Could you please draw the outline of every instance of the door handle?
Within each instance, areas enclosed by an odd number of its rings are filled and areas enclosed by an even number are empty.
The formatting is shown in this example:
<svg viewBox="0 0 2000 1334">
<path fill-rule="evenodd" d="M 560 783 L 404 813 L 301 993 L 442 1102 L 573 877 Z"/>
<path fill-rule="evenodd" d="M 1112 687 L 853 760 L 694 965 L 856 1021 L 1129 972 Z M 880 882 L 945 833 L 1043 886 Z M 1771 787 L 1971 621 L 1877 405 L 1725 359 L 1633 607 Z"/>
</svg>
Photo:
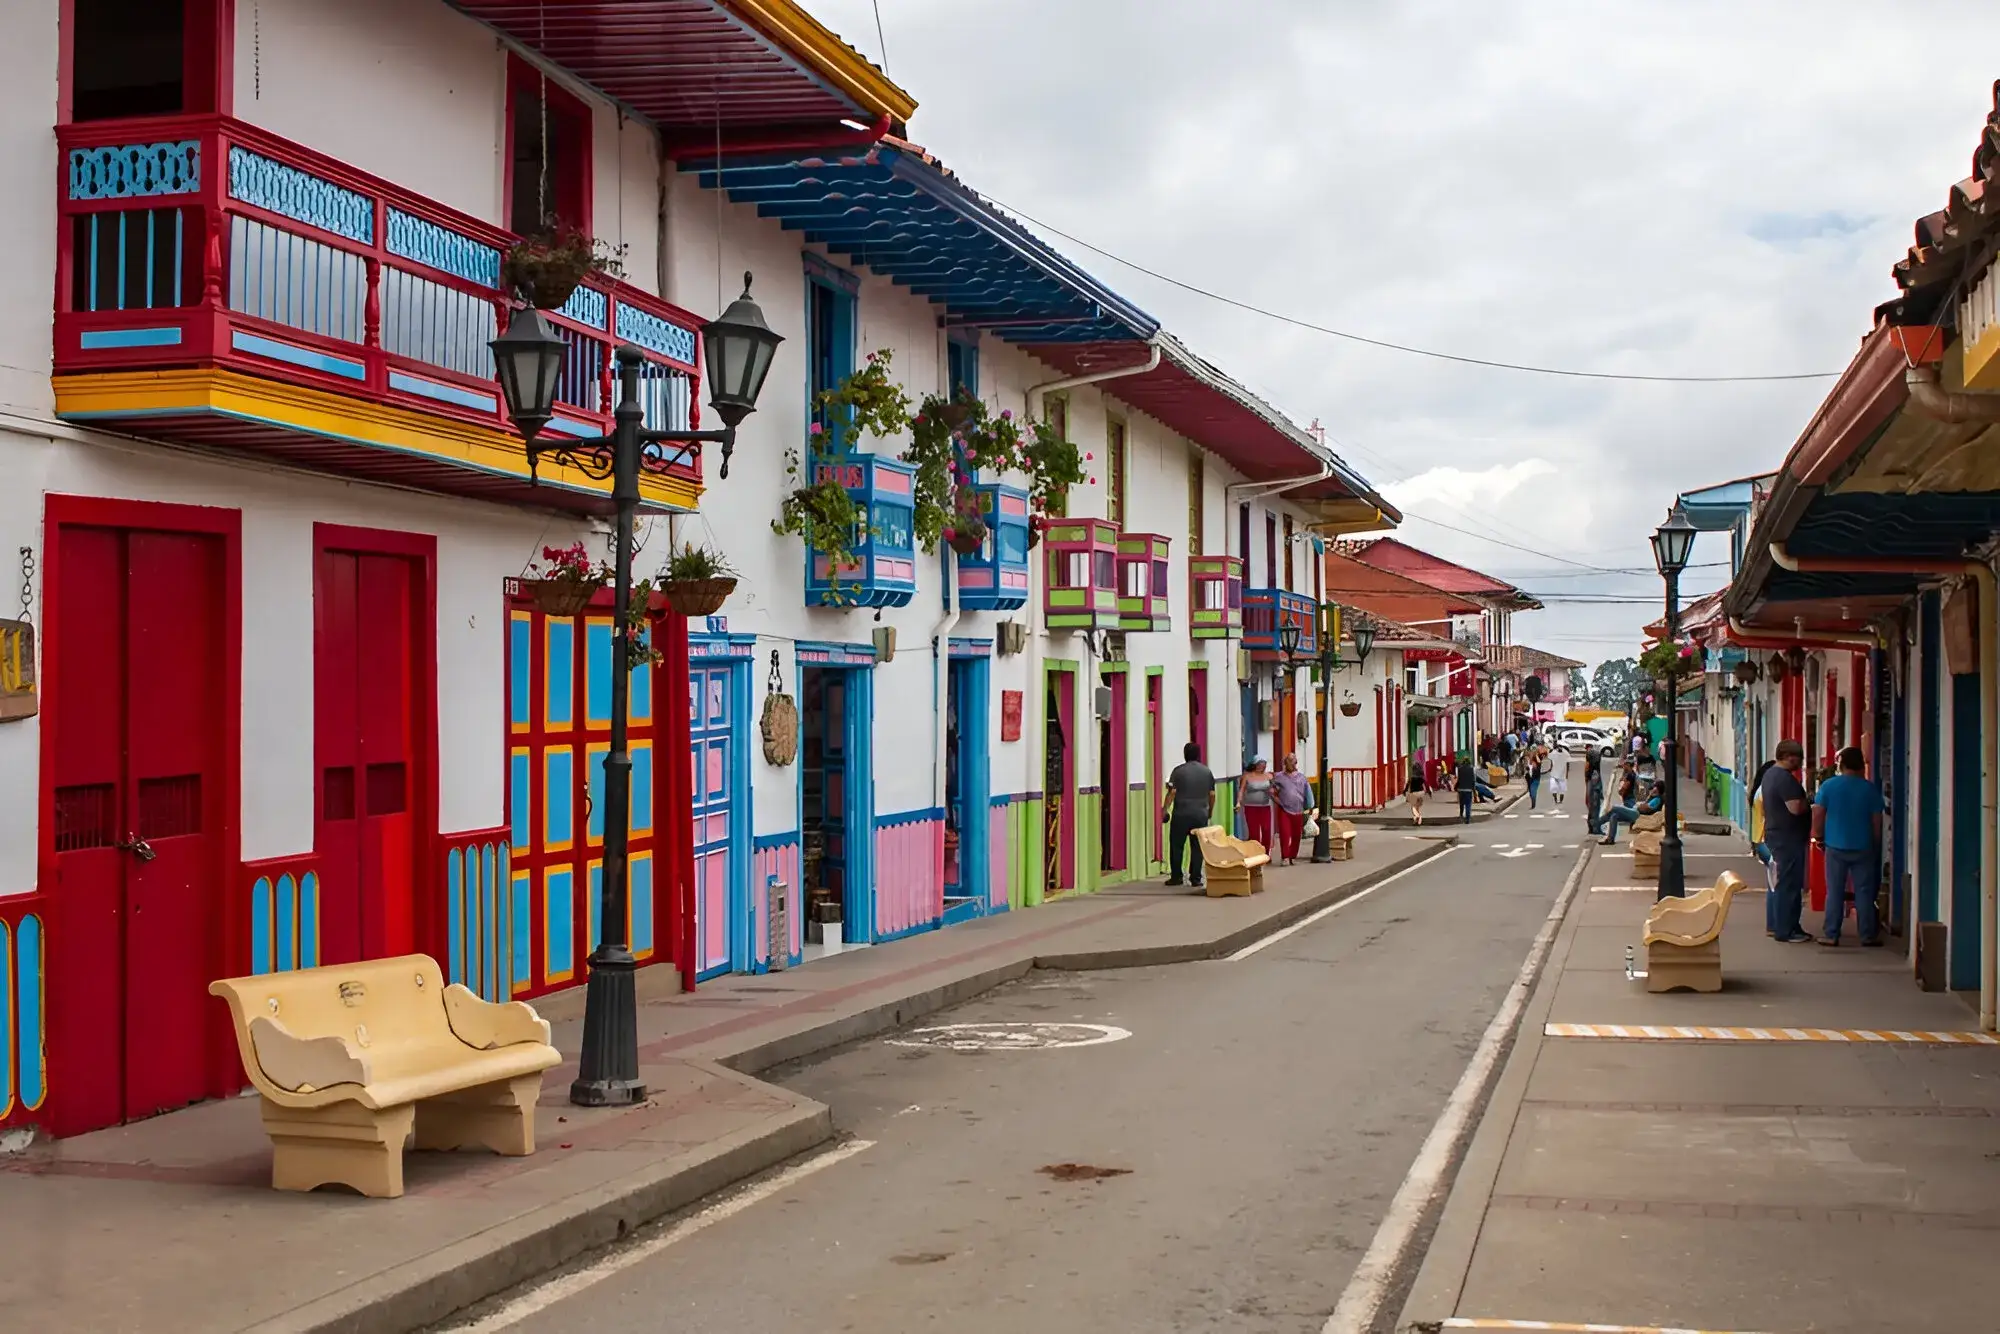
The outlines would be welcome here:
<svg viewBox="0 0 2000 1334">
<path fill-rule="evenodd" d="M 145 839 L 129 835 L 126 840 L 117 842 L 113 845 L 118 849 L 130 852 L 142 863 L 148 863 L 157 858 L 157 852 Z"/>
</svg>

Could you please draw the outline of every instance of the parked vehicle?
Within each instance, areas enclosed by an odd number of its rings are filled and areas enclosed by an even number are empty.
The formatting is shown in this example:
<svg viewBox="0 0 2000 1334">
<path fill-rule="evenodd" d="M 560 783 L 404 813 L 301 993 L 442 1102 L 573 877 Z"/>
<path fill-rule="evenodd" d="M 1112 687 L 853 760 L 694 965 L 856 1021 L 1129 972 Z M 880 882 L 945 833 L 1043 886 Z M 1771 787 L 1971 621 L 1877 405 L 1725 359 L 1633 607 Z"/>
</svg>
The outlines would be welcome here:
<svg viewBox="0 0 2000 1334">
<path fill-rule="evenodd" d="M 1588 755 L 1603 758 L 1616 754 L 1617 744 L 1615 738 L 1595 728 L 1578 725 L 1564 725 L 1546 729 L 1547 740 L 1552 747 L 1573 755 Z"/>
</svg>

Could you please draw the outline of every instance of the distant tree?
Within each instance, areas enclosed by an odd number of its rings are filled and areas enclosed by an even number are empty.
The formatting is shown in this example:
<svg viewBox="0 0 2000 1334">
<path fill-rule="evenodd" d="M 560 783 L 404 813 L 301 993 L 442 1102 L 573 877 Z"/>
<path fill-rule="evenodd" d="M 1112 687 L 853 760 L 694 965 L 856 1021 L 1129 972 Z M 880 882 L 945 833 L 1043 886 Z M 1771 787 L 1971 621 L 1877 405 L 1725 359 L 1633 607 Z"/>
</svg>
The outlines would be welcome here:
<svg viewBox="0 0 2000 1334">
<path fill-rule="evenodd" d="M 1634 658 L 1618 658 L 1600 663 L 1595 670 L 1590 691 L 1593 707 L 1627 711 L 1650 685 Z"/>
<path fill-rule="evenodd" d="M 1595 707 L 1595 701 L 1587 674 L 1581 668 L 1570 668 L 1567 674 L 1568 694 L 1572 703 L 1588 707 Z"/>
</svg>

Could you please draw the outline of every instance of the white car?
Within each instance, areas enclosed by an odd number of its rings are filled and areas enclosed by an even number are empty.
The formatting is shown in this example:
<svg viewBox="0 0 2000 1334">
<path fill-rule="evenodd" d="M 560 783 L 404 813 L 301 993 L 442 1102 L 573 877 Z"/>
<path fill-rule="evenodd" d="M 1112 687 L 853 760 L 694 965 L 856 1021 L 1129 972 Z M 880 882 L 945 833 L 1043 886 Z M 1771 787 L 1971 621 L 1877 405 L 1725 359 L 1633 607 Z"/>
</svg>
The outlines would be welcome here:
<svg viewBox="0 0 2000 1334">
<path fill-rule="evenodd" d="M 1547 738 L 1550 745 L 1569 754 L 1608 758 L 1616 753 L 1617 745 L 1612 737 L 1597 729 L 1581 725 L 1570 725 L 1547 729 Z"/>
</svg>

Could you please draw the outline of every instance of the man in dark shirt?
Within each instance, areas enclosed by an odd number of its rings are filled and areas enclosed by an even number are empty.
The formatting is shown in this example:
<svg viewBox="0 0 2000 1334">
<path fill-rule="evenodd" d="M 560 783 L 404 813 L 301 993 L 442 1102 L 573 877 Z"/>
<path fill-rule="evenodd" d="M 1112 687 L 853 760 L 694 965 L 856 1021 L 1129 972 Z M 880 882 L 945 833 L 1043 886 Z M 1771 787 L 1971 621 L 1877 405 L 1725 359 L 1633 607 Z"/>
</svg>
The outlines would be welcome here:
<svg viewBox="0 0 2000 1334">
<path fill-rule="evenodd" d="M 1803 766 L 1803 747 L 1797 740 L 1781 740 L 1776 749 L 1776 762 L 1766 771 L 1760 788 L 1763 802 L 1765 842 L 1774 859 L 1774 908 L 1769 917 L 1772 937 L 1783 943 L 1807 942 L 1813 939 L 1800 927 L 1812 820 L 1806 794 L 1798 775 Z"/>
<path fill-rule="evenodd" d="M 1171 795 L 1164 815 L 1169 827 L 1169 886 L 1181 886 L 1184 860 L 1188 870 L 1188 883 L 1200 887 L 1203 882 L 1203 863 L 1199 849 L 1189 847 L 1195 830 L 1212 824 L 1216 782 L 1211 770 L 1200 761 L 1200 746 L 1191 742 L 1184 747 L 1184 762 L 1173 770 L 1166 781 Z"/>
</svg>

